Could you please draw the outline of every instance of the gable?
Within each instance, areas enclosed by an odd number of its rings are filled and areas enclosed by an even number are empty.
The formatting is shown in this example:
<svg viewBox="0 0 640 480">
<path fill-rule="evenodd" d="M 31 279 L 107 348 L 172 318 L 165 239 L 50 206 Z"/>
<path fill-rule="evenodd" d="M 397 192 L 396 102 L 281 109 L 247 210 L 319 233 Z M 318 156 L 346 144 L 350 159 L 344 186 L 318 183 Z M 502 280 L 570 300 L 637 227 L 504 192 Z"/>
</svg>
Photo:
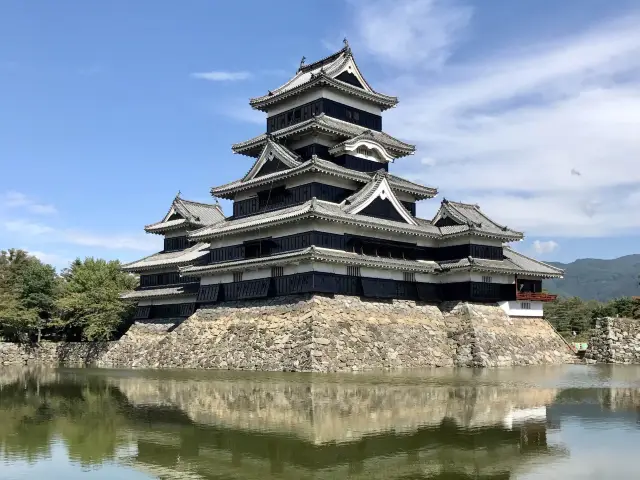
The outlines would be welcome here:
<svg viewBox="0 0 640 480">
<path fill-rule="evenodd" d="M 267 160 L 254 176 L 254 178 L 266 175 L 272 173 L 288 170 L 290 167 L 286 165 L 276 157 L 272 157 L 271 159 Z"/>
<path fill-rule="evenodd" d="M 389 199 L 383 199 L 379 197 L 374 200 L 365 208 L 359 212 L 359 214 L 401 222 L 406 222 L 406 219 L 399 213 L 397 209 Z"/>
<path fill-rule="evenodd" d="M 415 220 L 394 194 L 389 184 L 385 173 L 377 173 L 369 184 L 361 189 L 361 190 L 346 200 L 347 204 L 345 211 L 349 213 L 366 215 L 408 223 L 413 225 L 417 225 Z"/>
<path fill-rule="evenodd" d="M 460 224 L 461 223 L 457 222 L 450 217 L 442 217 L 436 221 L 434 225 L 438 227 L 455 226 Z"/>
<path fill-rule="evenodd" d="M 344 71 L 334 78 L 336 79 L 356 87 L 363 89 L 365 89 L 365 88 L 361 83 L 357 77 L 352 73 L 347 71 Z"/>
</svg>

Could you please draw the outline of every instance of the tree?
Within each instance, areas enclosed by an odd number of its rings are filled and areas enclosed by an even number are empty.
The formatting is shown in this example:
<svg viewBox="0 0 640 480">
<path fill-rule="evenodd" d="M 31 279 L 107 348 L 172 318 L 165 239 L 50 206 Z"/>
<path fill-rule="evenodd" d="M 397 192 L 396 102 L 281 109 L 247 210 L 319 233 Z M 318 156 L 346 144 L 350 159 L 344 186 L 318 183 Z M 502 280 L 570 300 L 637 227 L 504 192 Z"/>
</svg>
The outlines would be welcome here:
<svg viewBox="0 0 640 480">
<path fill-rule="evenodd" d="M 55 298 L 57 294 L 58 284 L 55 270 L 52 266 L 44 264 L 38 259 L 21 250 L 12 249 L 8 251 L 0 251 L 0 328 L 4 336 L 25 341 L 30 334 L 40 331 L 52 318 L 55 312 Z"/>
<path fill-rule="evenodd" d="M 83 338 L 87 340 L 108 340 L 119 327 L 130 318 L 134 309 L 133 305 L 120 299 L 120 294 L 137 286 L 137 278 L 123 272 L 118 261 L 106 261 L 101 259 L 87 258 L 83 261 L 77 259 L 66 269 L 62 273 L 62 286 L 61 295 L 57 302 L 60 312 L 61 326 L 67 329 L 81 329 Z"/>
</svg>

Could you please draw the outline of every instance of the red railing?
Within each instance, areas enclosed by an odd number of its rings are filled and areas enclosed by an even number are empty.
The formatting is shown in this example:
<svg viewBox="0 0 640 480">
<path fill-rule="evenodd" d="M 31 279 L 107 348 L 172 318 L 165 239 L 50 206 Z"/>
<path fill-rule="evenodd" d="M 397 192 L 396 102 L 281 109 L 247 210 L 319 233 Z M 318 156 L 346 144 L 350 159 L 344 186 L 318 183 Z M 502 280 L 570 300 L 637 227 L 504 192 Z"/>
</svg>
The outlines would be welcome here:
<svg viewBox="0 0 640 480">
<path fill-rule="evenodd" d="M 558 296 L 554 294 L 543 293 L 539 292 L 533 293 L 535 292 L 517 292 L 516 297 L 517 300 L 541 301 L 545 302 L 549 302 L 555 300 Z"/>
</svg>

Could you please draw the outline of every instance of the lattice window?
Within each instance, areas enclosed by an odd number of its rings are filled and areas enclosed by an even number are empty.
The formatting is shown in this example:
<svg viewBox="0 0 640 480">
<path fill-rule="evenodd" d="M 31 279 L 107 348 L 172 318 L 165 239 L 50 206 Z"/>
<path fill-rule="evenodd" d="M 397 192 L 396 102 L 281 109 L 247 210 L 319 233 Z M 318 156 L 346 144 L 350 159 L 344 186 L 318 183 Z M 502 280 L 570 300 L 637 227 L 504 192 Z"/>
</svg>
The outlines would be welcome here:
<svg viewBox="0 0 640 480">
<path fill-rule="evenodd" d="M 416 281 L 415 272 L 404 272 L 404 281 L 409 282 L 414 282 Z"/>
<path fill-rule="evenodd" d="M 276 267 L 272 267 L 271 270 L 271 277 L 280 277 L 284 275 L 284 269 L 282 266 L 278 266 Z"/>
<path fill-rule="evenodd" d="M 150 315 L 151 310 L 151 306 L 138 306 L 135 313 L 134 318 L 135 319 L 148 319 Z"/>
<path fill-rule="evenodd" d="M 360 267 L 358 266 L 347 266 L 347 275 L 349 276 L 353 276 L 360 277 L 361 275 Z"/>
<path fill-rule="evenodd" d="M 242 281 L 243 277 L 243 272 L 234 272 L 233 275 L 233 282 L 238 282 Z"/>
<path fill-rule="evenodd" d="M 531 303 L 529 302 L 521 302 L 521 309 L 526 310 L 530 310 L 531 308 Z"/>
<path fill-rule="evenodd" d="M 482 282 L 485 283 L 492 283 L 492 277 L 490 276 L 482 276 Z"/>
</svg>

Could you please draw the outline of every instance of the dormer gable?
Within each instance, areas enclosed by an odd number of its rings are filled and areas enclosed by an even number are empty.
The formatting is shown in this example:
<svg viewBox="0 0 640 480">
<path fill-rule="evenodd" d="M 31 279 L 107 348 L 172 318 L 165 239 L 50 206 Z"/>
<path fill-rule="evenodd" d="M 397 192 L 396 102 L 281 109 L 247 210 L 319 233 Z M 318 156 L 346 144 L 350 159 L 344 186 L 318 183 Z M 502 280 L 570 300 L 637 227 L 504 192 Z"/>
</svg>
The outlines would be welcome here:
<svg viewBox="0 0 640 480">
<path fill-rule="evenodd" d="M 332 147 L 328 152 L 333 156 L 337 156 L 346 154 L 382 163 L 392 163 L 395 158 L 376 138 L 374 134 L 370 129 L 366 131 Z"/>
<path fill-rule="evenodd" d="M 210 225 L 224 220 L 225 216 L 219 204 L 208 204 L 181 199 L 179 192 L 174 199 L 169 209 L 161 221 L 150 225 L 145 226 L 145 231 L 149 233 L 165 234 L 168 232 L 174 232 L 178 230 L 194 228 L 199 228 L 203 226 Z"/>
<path fill-rule="evenodd" d="M 389 185 L 387 172 L 379 171 L 374 176 L 370 182 L 357 192 L 345 200 L 341 206 L 344 211 L 351 214 L 358 214 L 388 218 L 399 221 L 403 221 L 412 225 L 417 225 L 416 220 L 395 195 Z"/>
<path fill-rule="evenodd" d="M 247 181 L 257 177 L 280 171 L 286 170 L 302 165 L 299 160 L 299 156 L 289 150 L 275 141 L 269 136 L 265 145 L 259 157 L 247 174 L 243 177 L 243 181 Z"/>
</svg>

